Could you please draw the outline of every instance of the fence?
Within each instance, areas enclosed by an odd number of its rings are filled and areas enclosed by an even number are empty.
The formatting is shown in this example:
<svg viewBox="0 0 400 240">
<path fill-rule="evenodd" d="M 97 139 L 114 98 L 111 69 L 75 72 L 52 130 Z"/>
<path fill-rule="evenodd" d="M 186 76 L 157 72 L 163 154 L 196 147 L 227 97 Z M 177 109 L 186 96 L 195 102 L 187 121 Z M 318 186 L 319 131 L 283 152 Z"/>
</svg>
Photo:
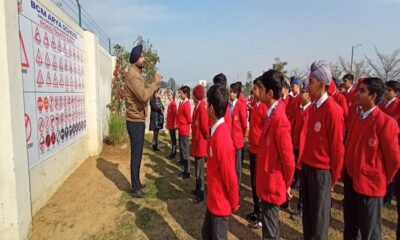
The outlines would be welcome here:
<svg viewBox="0 0 400 240">
<path fill-rule="evenodd" d="M 93 19 L 90 15 L 87 10 L 86 10 L 80 5 L 79 0 L 52 0 L 53 4 L 54 3 L 61 9 L 70 17 L 84 30 L 88 30 L 94 33 L 98 36 L 100 45 L 105 49 L 109 51 L 111 55 L 112 51 L 111 39 Z"/>
</svg>

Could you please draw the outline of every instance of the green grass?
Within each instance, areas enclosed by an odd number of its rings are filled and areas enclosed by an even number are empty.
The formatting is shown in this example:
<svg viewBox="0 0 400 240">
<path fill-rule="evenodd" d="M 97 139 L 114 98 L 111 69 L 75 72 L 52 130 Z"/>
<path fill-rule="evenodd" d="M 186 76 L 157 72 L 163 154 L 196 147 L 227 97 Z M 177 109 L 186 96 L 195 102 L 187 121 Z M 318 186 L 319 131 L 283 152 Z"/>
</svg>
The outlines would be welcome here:
<svg viewBox="0 0 400 240">
<path fill-rule="evenodd" d="M 111 141 L 115 144 L 119 143 L 125 138 L 126 134 L 126 121 L 124 116 L 116 114 L 112 114 L 109 119 L 108 123 L 109 127 L 109 137 Z"/>
</svg>

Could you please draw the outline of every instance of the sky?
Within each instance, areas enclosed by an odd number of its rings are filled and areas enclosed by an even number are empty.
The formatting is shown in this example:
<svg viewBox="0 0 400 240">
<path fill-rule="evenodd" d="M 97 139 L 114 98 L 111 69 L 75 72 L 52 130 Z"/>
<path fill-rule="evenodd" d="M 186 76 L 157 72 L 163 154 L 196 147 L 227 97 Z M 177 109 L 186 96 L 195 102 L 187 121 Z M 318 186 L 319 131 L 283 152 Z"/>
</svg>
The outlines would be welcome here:
<svg viewBox="0 0 400 240">
<path fill-rule="evenodd" d="M 213 0 L 116 0 L 109 1 L 80 0 L 81 4 L 98 24 L 110 37 L 112 42 L 121 44 L 130 51 L 138 34 L 150 40 L 161 59 L 158 68 L 165 81 L 172 77 L 180 84 L 195 84 L 202 79 L 211 81 L 213 76 L 221 72 L 226 74 L 230 82 L 247 80 L 247 72 L 251 71 L 254 79 L 270 68 L 276 57 L 289 63 L 287 68 L 289 72 L 295 69 L 305 70 L 315 60 L 324 60 L 328 63 L 337 61 L 339 55 L 350 60 L 352 45 L 363 44 L 355 49 L 354 57 L 355 61 L 363 59 L 367 56 L 375 58 L 375 46 L 383 53 L 390 53 L 394 50 L 400 48 L 400 0 L 246 0 L 233 0 L 229 1 Z"/>
</svg>

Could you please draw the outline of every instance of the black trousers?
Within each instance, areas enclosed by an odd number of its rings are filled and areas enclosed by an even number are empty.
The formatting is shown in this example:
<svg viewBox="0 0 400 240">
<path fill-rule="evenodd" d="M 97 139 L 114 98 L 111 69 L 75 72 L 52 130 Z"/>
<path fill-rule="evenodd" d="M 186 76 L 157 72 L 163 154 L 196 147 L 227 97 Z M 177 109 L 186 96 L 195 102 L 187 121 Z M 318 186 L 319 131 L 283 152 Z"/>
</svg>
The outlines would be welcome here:
<svg viewBox="0 0 400 240">
<path fill-rule="evenodd" d="M 242 175 L 242 152 L 243 148 L 239 148 L 241 149 L 235 149 L 235 162 L 236 174 L 238 178 L 238 188 L 240 192 L 241 179 Z"/>
<path fill-rule="evenodd" d="M 303 207 L 302 203 L 302 199 L 303 185 L 301 179 L 301 170 L 296 168 L 295 167 L 295 171 L 294 180 L 293 180 L 296 186 L 298 180 L 299 184 L 299 197 L 297 205 L 297 209 L 299 213 L 302 213 Z M 295 162 L 297 166 L 297 164 L 299 159 L 299 151 L 298 149 L 294 149 Z"/>
<path fill-rule="evenodd" d="M 377 239 L 381 239 L 381 234 L 382 230 L 381 223 L 381 210 L 383 203 L 383 197 L 369 197 L 358 193 L 354 191 L 353 184 L 351 177 L 346 173 L 344 177 L 344 222 L 345 226 L 344 235 L 344 240 L 353 240 L 358 239 L 358 230 L 361 234 L 361 239 L 369 239 L 373 240 Z"/>
<path fill-rule="evenodd" d="M 279 206 L 274 205 L 264 201 L 261 201 L 262 219 L 262 239 L 265 240 L 272 240 L 279 239 Z"/>
<path fill-rule="evenodd" d="M 195 157 L 195 169 L 196 187 L 196 191 L 197 195 L 204 194 L 204 178 L 205 166 L 204 168 L 205 157 Z"/>
<path fill-rule="evenodd" d="M 142 158 L 144 142 L 145 123 L 141 122 L 134 122 L 126 121 L 128 133 L 129 134 L 131 149 L 131 160 L 130 165 L 131 179 L 132 189 L 135 191 L 140 190 L 142 187 L 140 180 L 140 170 Z"/>
<path fill-rule="evenodd" d="M 183 161 L 184 168 L 184 172 L 186 173 L 190 173 L 190 169 L 189 150 L 189 137 L 187 136 L 179 136 L 179 141 L 180 157 L 181 161 Z"/>
<path fill-rule="evenodd" d="M 295 167 L 294 179 L 293 177 L 293 182 L 295 186 L 298 184 L 299 184 L 301 177 L 300 170 L 296 168 Z M 295 163 L 297 166 L 299 155 L 299 149 L 294 149 Z"/>
<path fill-rule="evenodd" d="M 399 240 L 400 240 L 400 171 L 398 171 L 394 178 L 393 182 L 394 188 L 394 195 L 395 193 L 397 204 L 396 202 L 397 208 L 397 222 L 396 239 Z"/>
<path fill-rule="evenodd" d="M 153 129 L 153 136 L 152 145 L 158 146 L 159 131 L 159 129 L 155 129 L 154 131 Z"/>
<path fill-rule="evenodd" d="M 329 170 L 322 170 L 314 168 L 303 163 L 301 174 L 303 186 L 302 194 L 303 210 L 302 220 L 303 224 L 303 235 L 305 240 L 313 239 L 314 240 L 323 240 L 328 239 L 328 232 L 330 219 L 331 197 L 331 174 Z"/>
<path fill-rule="evenodd" d="M 169 133 L 172 146 L 176 146 L 177 145 L 176 130 L 177 129 L 169 129 Z"/>
<path fill-rule="evenodd" d="M 229 221 L 229 216 L 223 217 L 217 216 L 212 214 L 207 208 L 202 228 L 202 239 L 205 240 L 227 240 L 228 227 Z"/>
<path fill-rule="evenodd" d="M 254 206 L 254 213 L 256 214 L 260 214 L 261 212 L 259 204 L 259 199 L 256 192 L 256 179 L 255 174 L 256 176 L 256 170 L 257 154 L 252 154 L 254 153 L 249 152 L 250 162 L 250 171 L 251 181 L 252 195 Z"/>
</svg>

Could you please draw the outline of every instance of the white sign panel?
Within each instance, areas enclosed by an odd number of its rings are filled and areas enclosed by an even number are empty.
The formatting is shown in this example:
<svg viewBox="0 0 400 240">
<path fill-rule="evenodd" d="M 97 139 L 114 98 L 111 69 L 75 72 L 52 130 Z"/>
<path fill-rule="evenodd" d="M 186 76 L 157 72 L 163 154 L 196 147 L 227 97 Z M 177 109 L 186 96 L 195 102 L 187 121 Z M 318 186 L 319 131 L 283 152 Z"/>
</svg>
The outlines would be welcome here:
<svg viewBox="0 0 400 240">
<path fill-rule="evenodd" d="M 73 30 L 39 2 L 31 0 L 23 0 L 18 2 L 21 56 L 21 63 L 24 91 L 26 141 L 30 168 L 41 162 L 86 134 L 85 97 L 84 62 L 84 44 L 83 37 Z"/>
</svg>

